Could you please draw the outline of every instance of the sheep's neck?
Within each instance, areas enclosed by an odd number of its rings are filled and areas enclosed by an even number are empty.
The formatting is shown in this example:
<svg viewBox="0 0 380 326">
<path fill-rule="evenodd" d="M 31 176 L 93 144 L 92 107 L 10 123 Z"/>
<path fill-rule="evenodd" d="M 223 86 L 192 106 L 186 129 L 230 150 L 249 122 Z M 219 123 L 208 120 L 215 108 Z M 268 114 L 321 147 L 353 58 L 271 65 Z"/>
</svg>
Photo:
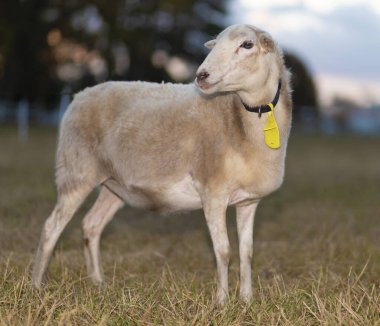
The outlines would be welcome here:
<svg viewBox="0 0 380 326">
<path fill-rule="evenodd" d="M 278 87 L 276 93 L 274 97 L 270 103 L 264 104 L 257 106 L 252 107 L 243 102 L 242 102 L 246 110 L 250 112 L 258 113 L 260 118 L 262 113 L 266 113 L 268 112 L 276 106 L 278 102 L 281 89 L 281 80 L 279 80 L 278 85 Z"/>
<path fill-rule="evenodd" d="M 237 93 L 243 102 L 252 107 L 257 106 L 264 104 L 267 104 L 272 101 L 276 93 L 278 86 L 278 82 L 280 79 L 280 73 L 272 73 L 261 85 L 253 84 L 246 89 L 238 92 Z"/>
<path fill-rule="evenodd" d="M 250 106 L 257 106 L 270 103 L 273 99 L 278 89 L 278 81 L 281 79 L 283 89 L 286 89 L 285 81 L 278 75 L 267 79 L 265 84 L 256 91 L 246 92 L 239 92 L 238 94 L 241 100 Z M 262 147 L 266 147 L 265 141 L 258 141 L 263 138 L 264 128 L 268 117 L 268 113 L 264 113 L 260 116 L 256 113 L 246 111 L 242 104 L 241 116 L 246 137 L 250 142 L 256 146 Z M 274 110 L 277 123 L 280 131 L 287 129 L 286 126 L 287 121 L 285 112 L 284 111 L 282 95 L 280 94 L 279 100 Z"/>
</svg>

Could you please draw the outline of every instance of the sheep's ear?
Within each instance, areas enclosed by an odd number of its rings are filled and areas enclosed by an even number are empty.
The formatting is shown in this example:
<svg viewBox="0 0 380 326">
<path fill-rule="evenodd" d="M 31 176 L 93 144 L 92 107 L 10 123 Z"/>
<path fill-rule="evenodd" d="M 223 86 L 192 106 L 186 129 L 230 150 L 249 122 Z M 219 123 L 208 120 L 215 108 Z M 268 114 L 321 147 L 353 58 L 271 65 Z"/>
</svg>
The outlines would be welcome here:
<svg viewBox="0 0 380 326">
<path fill-rule="evenodd" d="M 215 46 L 216 42 L 216 40 L 214 39 L 209 41 L 208 41 L 205 43 L 204 44 L 205 47 L 209 49 L 211 49 Z"/>
<path fill-rule="evenodd" d="M 275 45 L 273 40 L 271 36 L 267 33 L 263 32 L 259 37 L 259 41 L 260 45 L 264 52 L 264 53 L 273 52 L 274 50 Z"/>
</svg>

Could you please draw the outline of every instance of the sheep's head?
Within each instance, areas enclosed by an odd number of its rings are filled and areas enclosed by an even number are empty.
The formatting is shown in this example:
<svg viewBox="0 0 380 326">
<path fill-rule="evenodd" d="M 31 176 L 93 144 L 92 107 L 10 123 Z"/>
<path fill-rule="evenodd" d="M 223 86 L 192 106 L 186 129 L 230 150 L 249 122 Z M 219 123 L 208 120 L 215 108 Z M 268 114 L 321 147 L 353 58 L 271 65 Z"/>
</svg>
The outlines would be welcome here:
<svg viewBox="0 0 380 326">
<path fill-rule="evenodd" d="M 233 25 L 221 32 L 216 39 L 206 42 L 204 45 L 212 50 L 198 69 L 195 83 L 200 90 L 206 94 L 213 94 L 218 92 L 239 91 L 247 91 L 253 88 L 258 87 L 266 81 L 270 73 L 277 65 L 279 56 L 279 52 L 275 43 L 269 34 L 250 25 Z"/>
</svg>

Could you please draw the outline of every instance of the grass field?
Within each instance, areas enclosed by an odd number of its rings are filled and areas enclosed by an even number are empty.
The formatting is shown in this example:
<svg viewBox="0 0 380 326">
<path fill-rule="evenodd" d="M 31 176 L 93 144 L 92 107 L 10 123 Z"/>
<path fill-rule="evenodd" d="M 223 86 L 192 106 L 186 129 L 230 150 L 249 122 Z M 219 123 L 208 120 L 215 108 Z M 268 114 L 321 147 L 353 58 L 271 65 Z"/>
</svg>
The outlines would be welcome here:
<svg viewBox="0 0 380 326">
<path fill-rule="evenodd" d="M 254 234 L 254 299 L 251 305 L 245 305 L 238 300 L 238 262 L 237 241 L 233 209 L 228 213 L 229 233 L 233 251 L 230 268 L 230 302 L 222 309 L 215 303 L 215 264 L 211 244 L 203 217 L 199 211 L 182 215 L 163 216 L 126 207 L 120 211 L 104 232 L 102 243 L 102 254 L 107 284 L 101 289 L 94 287 L 86 277 L 83 257 L 80 225 L 83 215 L 95 198 L 95 194 L 85 203 L 63 234 L 50 265 L 45 289 L 39 292 L 30 287 L 30 270 L 42 225 L 55 203 L 55 194 L 53 165 L 56 137 L 56 130 L 31 128 L 29 143 L 18 144 L 16 129 L 1 126 L 0 131 L 0 325 L 287 325 L 380 325 L 380 138 L 306 136 L 296 135 L 290 138 L 285 182 L 281 190 L 262 201 L 258 209 Z"/>
</svg>

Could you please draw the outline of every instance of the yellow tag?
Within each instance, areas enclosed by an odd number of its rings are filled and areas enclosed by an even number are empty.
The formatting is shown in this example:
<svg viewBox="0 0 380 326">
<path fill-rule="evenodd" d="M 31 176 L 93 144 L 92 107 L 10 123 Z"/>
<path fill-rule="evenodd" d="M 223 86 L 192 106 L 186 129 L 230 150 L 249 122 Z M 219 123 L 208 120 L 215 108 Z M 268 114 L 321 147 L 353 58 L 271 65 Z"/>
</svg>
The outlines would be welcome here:
<svg viewBox="0 0 380 326">
<path fill-rule="evenodd" d="M 280 146 L 280 136 L 278 126 L 275 119 L 274 112 L 274 108 L 272 103 L 267 104 L 270 106 L 271 110 L 268 114 L 268 118 L 265 125 L 264 130 L 265 142 L 270 148 L 274 149 L 278 149 Z"/>
</svg>

